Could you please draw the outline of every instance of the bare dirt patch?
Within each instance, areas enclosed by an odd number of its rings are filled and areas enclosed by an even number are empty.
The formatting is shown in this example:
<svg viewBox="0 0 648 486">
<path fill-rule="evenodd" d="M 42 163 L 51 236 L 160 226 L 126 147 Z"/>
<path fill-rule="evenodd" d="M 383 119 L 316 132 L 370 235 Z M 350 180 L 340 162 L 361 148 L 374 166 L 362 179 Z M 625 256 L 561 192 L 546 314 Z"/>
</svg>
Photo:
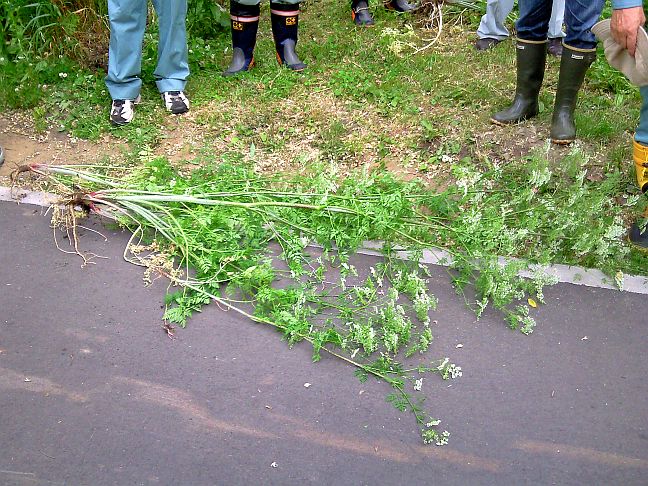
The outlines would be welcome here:
<svg viewBox="0 0 648 486">
<path fill-rule="evenodd" d="M 89 164 L 98 163 L 100 159 L 111 156 L 110 144 L 108 135 L 98 142 L 91 142 L 77 139 L 67 134 L 51 130 L 45 131 L 41 133 L 37 132 L 29 115 L 23 112 L 12 112 L 0 116 L 0 144 L 4 148 L 6 156 L 5 162 L 0 168 L 0 178 L 7 177 L 20 165 L 31 163 L 52 164 Z"/>
</svg>

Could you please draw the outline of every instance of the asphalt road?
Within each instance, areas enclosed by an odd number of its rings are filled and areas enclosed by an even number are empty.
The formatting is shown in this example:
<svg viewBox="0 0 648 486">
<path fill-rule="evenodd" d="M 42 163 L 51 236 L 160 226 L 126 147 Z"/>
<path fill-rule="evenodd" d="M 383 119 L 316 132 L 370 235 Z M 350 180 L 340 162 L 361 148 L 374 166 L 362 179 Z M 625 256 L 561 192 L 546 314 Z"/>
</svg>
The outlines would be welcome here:
<svg viewBox="0 0 648 486">
<path fill-rule="evenodd" d="M 433 266 L 432 289 L 439 299 L 431 355 L 448 356 L 465 370 L 462 378 L 448 382 L 432 377 L 423 382 L 428 404 L 452 435 L 448 447 L 422 446 L 413 419 L 385 403 L 386 385 L 372 380 L 360 384 L 351 368 L 329 357 L 311 364 L 309 347 L 297 345 L 290 350 L 277 333 L 211 304 L 172 340 L 160 328 L 165 282 L 144 287 L 141 270 L 121 260 L 128 235 L 95 225 L 108 239 L 82 229 L 81 245 L 103 257 L 82 269 L 79 257 L 56 250 L 47 218 L 39 207 L 0 202 L 0 484 L 5 485 L 170 485 L 327 484 L 344 485 L 405 484 L 481 485 L 536 484 L 648 485 L 648 299 L 641 295 L 561 284 L 546 290 L 547 304 L 534 311 L 539 325 L 530 337 L 509 330 L 497 312 L 488 312 L 478 322 L 452 289 L 444 269 Z"/>
</svg>

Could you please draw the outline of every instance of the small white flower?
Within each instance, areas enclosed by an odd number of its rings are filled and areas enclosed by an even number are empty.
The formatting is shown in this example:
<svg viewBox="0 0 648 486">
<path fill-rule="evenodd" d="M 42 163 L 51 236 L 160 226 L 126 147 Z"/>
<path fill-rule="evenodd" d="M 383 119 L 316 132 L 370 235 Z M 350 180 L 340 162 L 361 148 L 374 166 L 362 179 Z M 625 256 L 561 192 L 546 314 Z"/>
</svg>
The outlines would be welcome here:
<svg viewBox="0 0 648 486">
<path fill-rule="evenodd" d="M 453 364 L 449 368 L 449 372 L 452 379 L 454 379 L 462 376 L 462 368 Z"/>
<path fill-rule="evenodd" d="M 444 431 L 441 435 L 442 436 L 438 437 L 436 444 L 438 446 L 442 446 L 447 444 L 450 436 L 450 434 L 448 431 Z"/>
<path fill-rule="evenodd" d="M 423 379 L 424 378 L 421 378 L 416 380 L 414 386 L 414 390 L 419 391 L 422 389 Z"/>
<path fill-rule="evenodd" d="M 68 74 L 64 72 L 59 72 L 59 74 L 58 74 L 60 78 L 67 78 L 68 76 Z"/>
</svg>

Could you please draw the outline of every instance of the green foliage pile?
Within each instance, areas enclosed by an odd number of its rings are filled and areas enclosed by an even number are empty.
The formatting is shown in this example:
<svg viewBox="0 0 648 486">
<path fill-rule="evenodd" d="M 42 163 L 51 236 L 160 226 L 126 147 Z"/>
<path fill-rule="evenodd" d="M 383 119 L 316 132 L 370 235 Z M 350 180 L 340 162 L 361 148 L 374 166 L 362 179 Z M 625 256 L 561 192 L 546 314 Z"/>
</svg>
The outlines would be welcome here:
<svg viewBox="0 0 648 486">
<path fill-rule="evenodd" d="M 163 158 L 156 158 L 118 178 L 85 172 L 72 167 L 38 166 L 36 170 L 51 177 L 79 205 L 79 184 L 88 187 L 82 199 L 89 208 L 103 202 L 133 234 L 130 247 L 131 261 L 147 267 L 148 276 L 159 271 L 181 289 L 167 296 L 164 320 L 184 326 L 193 313 L 212 301 L 279 330 L 290 345 L 304 340 L 313 346 L 313 361 L 326 352 L 356 366 L 361 380 L 372 375 L 390 384 L 394 391 L 388 399 L 396 408 L 413 412 L 424 441 L 444 445 L 449 435 L 436 429 L 440 421 L 426 412 L 413 392 L 420 390 L 424 373 L 435 373 L 446 379 L 460 377 L 462 369 L 446 359 L 429 360 L 426 353 L 433 340 L 431 317 L 438 301 L 428 288 L 428 268 L 418 263 L 424 249 L 434 245 L 448 250 L 452 282 L 478 317 L 490 305 L 501 311 L 510 327 L 529 335 L 535 329 L 534 308 L 544 301 L 543 288 L 554 281 L 536 267 L 532 278 L 520 278 L 520 271 L 557 260 L 606 268 L 617 272 L 630 262 L 628 248 L 623 241 L 625 207 L 616 201 L 622 179 L 619 173 L 610 174 L 602 183 L 593 184 L 586 180 L 585 157 L 576 149 L 564 168 L 554 172 L 540 156 L 527 159 L 524 168 L 493 166 L 485 177 L 467 160 L 455 167 L 455 183 L 442 192 L 431 192 L 417 182 L 403 182 L 384 170 L 342 177 L 333 169 L 322 167 L 302 176 L 266 176 L 255 173 L 236 153 L 223 154 L 219 160 L 202 160 L 203 168 L 184 176 Z M 383 260 L 368 269 L 356 268 L 353 257 L 366 241 L 383 241 Z M 639 207 L 639 193 L 626 194 L 626 206 Z M 500 255 L 520 257 L 502 263 Z"/>
</svg>

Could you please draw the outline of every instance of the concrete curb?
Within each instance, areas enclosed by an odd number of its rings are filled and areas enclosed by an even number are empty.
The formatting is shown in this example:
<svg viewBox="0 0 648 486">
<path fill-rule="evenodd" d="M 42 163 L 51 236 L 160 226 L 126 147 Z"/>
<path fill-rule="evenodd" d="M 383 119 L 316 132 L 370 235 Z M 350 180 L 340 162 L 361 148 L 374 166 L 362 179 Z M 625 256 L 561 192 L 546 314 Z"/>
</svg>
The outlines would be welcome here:
<svg viewBox="0 0 648 486">
<path fill-rule="evenodd" d="M 612 278 L 597 269 L 589 269 L 581 267 L 556 264 L 547 266 L 533 265 L 529 270 L 520 272 L 521 277 L 530 277 L 540 272 L 557 279 L 559 283 L 566 283 L 588 287 L 619 290 Z M 11 201 L 19 203 L 48 207 L 56 201 L 57 197 L 51 193 L 27 191 L 23 189 L 4 187 L 0 186 L 0 201 Z M 451 254 L 442 249 L 432 248 L 424 250 L 420 263 L 433 265 L 450 266 L 453 261 Z M 623 276 L 623 291 L 633 293 L 648 295 L 648 277 L 628 275 Z M 382 256 L 381 250 L 383 246 L 383 242 L 367 241 L 358 253 L 371 256 Z M 404 259 L 412 259 L 407 251 L 396 251 L 396 257 Z M 500 256 L 500 263 L 504 265 L 512 260 Z"/>
</svg>

